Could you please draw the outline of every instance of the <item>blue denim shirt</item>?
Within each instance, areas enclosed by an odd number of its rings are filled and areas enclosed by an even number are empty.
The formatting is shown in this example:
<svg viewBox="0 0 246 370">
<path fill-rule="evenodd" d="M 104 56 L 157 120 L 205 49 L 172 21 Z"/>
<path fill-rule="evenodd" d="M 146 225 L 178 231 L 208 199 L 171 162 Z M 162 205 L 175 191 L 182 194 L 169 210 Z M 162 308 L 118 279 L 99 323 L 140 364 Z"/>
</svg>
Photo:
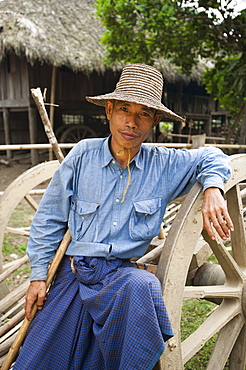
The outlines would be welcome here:
<svg viewBox="0 0 246 370">
<path fill-rule="evenodd" d="M 123 171 L 109 150 L 109 138 L 103 139 L 89 139 L 80 141 L 70 152 L 56 171 L 41 201 L 32 223 L 27 252 L 29 256 L 32 270 L 31 280 L 45 280 L 47 276 L 47 268 L 54 255 L 65 232 L 69 228 L 72 238 L 67 250 L 67 255 L 105 257 L 109 259 L 139 257 L 143 255 L 154 236 L 158 235 L 166 206 L 170 201 L 188 192 L 197 179 L 202 184 L 204 190 L 209 187 L 217 187 L 223 189 L 223 184 L 231 175 L 229 158 L 220 150 L 216 148 L 202 148 L 190 150 L 181 150 L 153 147 L 143 144 L 139 152 L 130 163 L 131 175 L 131 182 L 126 195 L 125 201 L 121 202 L 129 173 L 126 167 Z"/>
</svg>

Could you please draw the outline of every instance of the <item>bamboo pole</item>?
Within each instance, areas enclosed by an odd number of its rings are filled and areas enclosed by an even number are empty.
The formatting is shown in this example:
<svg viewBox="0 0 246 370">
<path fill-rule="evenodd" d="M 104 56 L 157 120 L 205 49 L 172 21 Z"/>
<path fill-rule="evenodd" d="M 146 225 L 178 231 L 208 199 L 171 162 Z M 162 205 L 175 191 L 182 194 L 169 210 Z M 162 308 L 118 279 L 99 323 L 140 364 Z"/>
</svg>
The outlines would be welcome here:
<svg viewBox="0 0 246 370">
<path fill-rule="evenodd" d="M 0 145 L 0 151 L 13 150 L 17 150 L 38 149 L 48 149 L 52 148 L 52 145 L 47 143 L 48 144 L 20 144 L 4 145 Z M 191 148 L 192 144 L 182 143 L 145 143 L 144 145 L 159 147 L 174 148 L 187 148 L 187 149 Z M 208 144 L 206 143 L 202 146 L 207 147 L 216 147 L 222 149 L 246 149 L 246 144 L 218 144 L 210 143 Z M 66 149 L 72 148 L 77 144 L 75 143 L 58 143 L 58 146 L 61 150 L 61 148 Z"/>
<path fill-rule="evenodd" d="M 47 143 L 45 144 L 18 144 L 4 145 L 0 145 L 0 151 L 13 150 L 18 150 L 37 149 L 51 149 L 52 147 L 52 145 Z M 77 144 L 75 143 L 59 143 L 59 145 L 57 145 L 61 148 L 71 148 L 75 146 Z M 5 161 L 7 162 L 6 164 L 9 162 Z"/>
<path fill-rule="evenodd" d="M 44 104 L 43 99 L 40 88 L 35 89 L 31 89 L 31 93 L 33 97 L 39 111 L 47 136 L 56 156 L 60 163 L 61 163 L 64 158 L 55 136 L 48 117 Z M 20 347 L 26 335 L 28 329 L 32 320 L 35 316 L 37 311 L 37 306 L 38 305 L 34 304 L 31 315 L 31 320 L 29 321 L 25 318 L 21 327 L 17 334 L 17 335 L 3 363 L 1 370 L 8 370 L 13 362 L 16 358 Z M 51 263 L 48 271 L 48 275 L 46 283 L 47 289 L 48 289 L 55 275 L 57 269 L 63 257 L 70 242 L 71 238 L 69 229 L 65 234 L 55 255 Z"/>
</svg>

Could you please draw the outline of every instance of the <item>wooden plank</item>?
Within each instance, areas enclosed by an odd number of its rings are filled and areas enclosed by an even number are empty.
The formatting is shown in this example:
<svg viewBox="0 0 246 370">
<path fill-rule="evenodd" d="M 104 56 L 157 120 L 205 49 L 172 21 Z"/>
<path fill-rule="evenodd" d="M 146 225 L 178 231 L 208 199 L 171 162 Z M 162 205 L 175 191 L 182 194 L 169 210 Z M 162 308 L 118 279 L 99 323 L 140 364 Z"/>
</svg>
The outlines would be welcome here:
<svg viewBox="0 0 246 370">
<path fill-rule="evenodd" d="M 29 105 L 28 110 L 28 114 L 29 128 L 30 142 L 31 144 L 35 144 L 37 141 L 37 125 L 36 108 L 34 107 L 30 107 Z M 36 150 L 31 149 L 31 161 L 33 166 L 37 164 L 38 162 L 38 151 Z"/>
<path fill-rule="evenodd" d="M 27 108 L 29 104 L 29 101 L 26 99 L 20 99 L 12 100 L 6 99 L 1 101 L 0 102 L 0 108 L 10 108 L 23 107 Z"/>
</svg>

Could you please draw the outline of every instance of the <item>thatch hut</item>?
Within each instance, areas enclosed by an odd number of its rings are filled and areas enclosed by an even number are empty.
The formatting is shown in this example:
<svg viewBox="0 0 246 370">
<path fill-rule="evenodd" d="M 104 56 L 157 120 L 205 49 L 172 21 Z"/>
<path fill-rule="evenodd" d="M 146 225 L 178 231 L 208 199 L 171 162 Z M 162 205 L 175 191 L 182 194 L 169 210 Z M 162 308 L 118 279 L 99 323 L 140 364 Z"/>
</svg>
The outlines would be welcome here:
<svg viewBox="0 0 246 370">
<path fill-rule="evenodd" d="M 55 130 L 71 123 L 78 123 L 91 127 L 92 135 L 107 135 L 103 109 L 86 103 L 85 96 L 108 92 L 113 90 L 121 68 L 107 68 L 104 63 L 104 49 L 100 42 L 100 37 L 104 31 L 99 19 L 97 19 L 95 11 L 94 0 L 71 0 L 67 2 L 60 0 L 0 0 L 0 113 L 0 133 L 0 144 L 29 143 L 45 142 L 46 138 L 34 102 L 30 95 L 30 88 L 35 87 L 47 88 L 47 102 L 59 104 L 59 108 L 47 108 Z M 193 81 L 186 76 L 179 74 L 178 70 L 165 60 L 158 60 L 157 65 L 163 73 L 168 83 L 164 98 L 166 105 L 178 113 L 196 119 L 211 122 L 211 111 L 215 110 L 211 99 L 197 83 L 201 77 L 203 71 L 197 68 L 193 74 Z M 36 151 L 32 151 L 32 159 L 33 165 L 38 160 Z M 191 87 L 196 88 L 195 94 L 191 91 Z M 186 85 L 187 92 L 183 91 Z"/>
<path fill-rule="evenodd" d="M 61 1 L 45 1 L 41 0 L 29 1 L 4 0 L 0 2 L 0 108 L 3 113 L 2 117 L 2 128 L 1 143 L 32 143 L 43 142 L 45 139 L 39 118 L 33 101 L 30 95 L 30 88 L 38 86 L 42 89 L 47 88 L 47 102 L 53 101 L 60 106 L 55 113 L 55 126 L 60 126 L 63 120 L 71 121 L 79 116 L 90 116 L 91 105 L 84 100 L 85 95 L 112 89 L 114 85 L 112 78 L 113 71 L 106 68 L 103 62 L 104 51 L 99 39 L 103 32 L 103 29 L 95 14 L 95 8 L 92 1 L 82 1 L 71 0 L 67 2 Z M 94 108 L 93 114 L 97 116 L 103 112 Z M 52 117 L 52 108 L 50 113 Z"/>
</svg>

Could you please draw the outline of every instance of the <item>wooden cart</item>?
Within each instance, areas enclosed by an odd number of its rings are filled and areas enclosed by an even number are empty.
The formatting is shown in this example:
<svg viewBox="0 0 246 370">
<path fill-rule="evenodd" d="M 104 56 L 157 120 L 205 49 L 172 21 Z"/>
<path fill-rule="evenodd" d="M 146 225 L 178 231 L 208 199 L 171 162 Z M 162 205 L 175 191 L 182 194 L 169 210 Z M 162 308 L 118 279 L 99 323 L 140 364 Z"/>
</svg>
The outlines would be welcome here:
<svg viewBox="0 0 246 370">
<path fill-rule="evenodd" d="M 233 171 L 233 176 L 225 185 L 225 189 L 229 212 L 236 230 L 231 234 L 231 252 L 219 237 L 214 241 L 210 240 L 206 233 L 202 231 L 202 218 L 201 214 L 202 194 L 199 184 L 197 182 L 183 202 L 174 220 L 166 238 L 158 241 L 157 246 L 139 260 L 140 264 L 150 265 L 157 264 L 156 274 L 162 283 L 164 300 L 168 311 L 175 335 L 169 342 L 160 360 L 159 369 L 181 370 L 185 368 L 185 363 L 197 353 L 215 333 L 219 334 L 206 369 L 215 370 L 222 370 L 229 360 L 229 370 L 245 370 L 246 355 L 246 254 L 245 229 L 242 198 L 246 195 L 242 185 L 246 178 L 246 154 L 231 156 Z M 0 199 L 0 247 L 2 247 L 5 232 L 24 233 L 28 234 L 28 230 L 9 228 L 8 224 L 13 211 L 24 198 L 32 208 L 36 209 L 37 205 L 30 195 L 30 191 L 46 180 L 50 179 L 58 165 L 58 161 L 52 161 L 33 167 L 18 178 L 8 187 Z M 27 282 L 10 293 L 5 281 L 28 257 L 24 257 L 6 270 L 0 258 L 0 269 L 1 295 L 0 308 L 2 316 L 0 357 L 2 362 L 15 337 L 24 315 L 22 308 Z M 183 300 L 188 298 L 213 300 L 217 303 L 216 307 L 205 320 L 199 328 L 183 341 L 181 341 L 181 321 Z M 207 263 L 207 258 L 214 254 L 218 262 L 217 264 Z"/>
</svg>

